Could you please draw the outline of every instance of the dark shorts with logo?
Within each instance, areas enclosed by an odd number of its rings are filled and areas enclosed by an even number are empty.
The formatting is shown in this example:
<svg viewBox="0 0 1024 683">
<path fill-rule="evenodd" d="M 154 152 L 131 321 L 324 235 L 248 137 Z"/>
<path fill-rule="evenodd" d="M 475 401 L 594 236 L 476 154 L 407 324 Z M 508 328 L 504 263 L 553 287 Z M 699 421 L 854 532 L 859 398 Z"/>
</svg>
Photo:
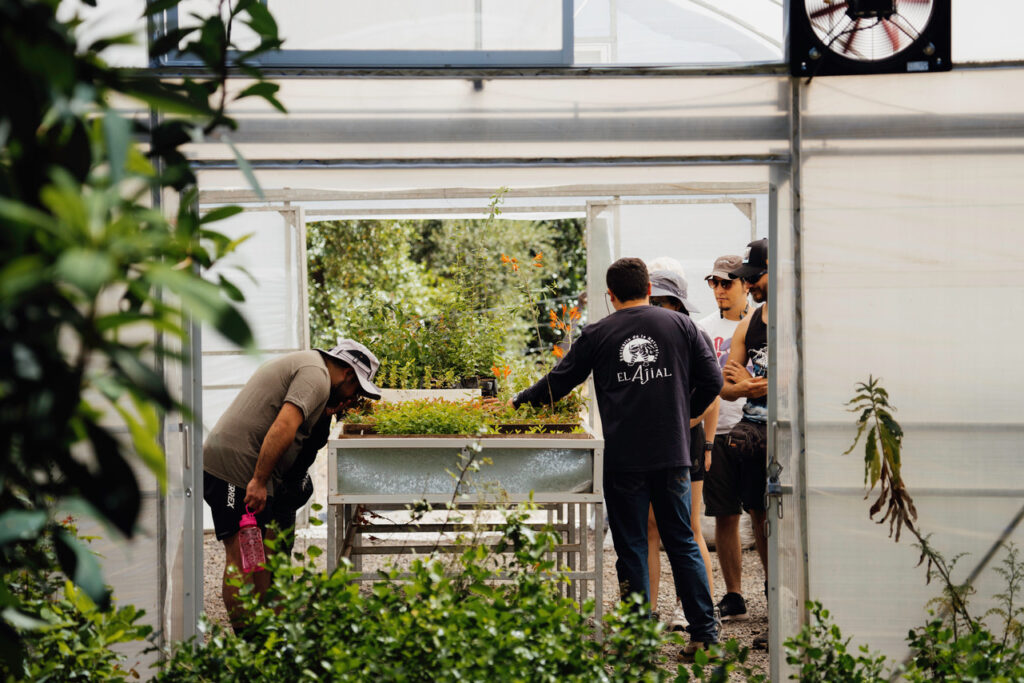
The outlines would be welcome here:
<svg viewBox="0 0 1024 683">
<path fill-rule="evenodd" d="M 237 533 L 242 516 L 245 512 L 245 489 L 226 482 L 204 471 L 204 500 L 210 507 L 214 523 L 216 538 L 223 541 Z M 266 539 L 266 526 L 273 518 L 273 498 L 268 498 L 267 503 L 263 511 L 256 515 L 257 523 Z"/>
<path fill-rule="evenodd" d="M 690 448 L 691 467 L 690 471 L 691 475 L 691 482 L 704 481 L 706 471 L 704 467 L 704 452 L 705 434 L 702 422 L 690 430 L 691 439 Z"/>
<path fill-rule="evenodd" d="M 729 434 L 716 435 L 712 455 L 712 465 L 705 478 L 703 493 L 706 514 L 710 516 L 722 516 L 737 515 L 744 511 L 765 511 L 764 499 L 767 477 L 767 430 L 765 424 L 742 420 L 733 427 Z"/>
</svg>

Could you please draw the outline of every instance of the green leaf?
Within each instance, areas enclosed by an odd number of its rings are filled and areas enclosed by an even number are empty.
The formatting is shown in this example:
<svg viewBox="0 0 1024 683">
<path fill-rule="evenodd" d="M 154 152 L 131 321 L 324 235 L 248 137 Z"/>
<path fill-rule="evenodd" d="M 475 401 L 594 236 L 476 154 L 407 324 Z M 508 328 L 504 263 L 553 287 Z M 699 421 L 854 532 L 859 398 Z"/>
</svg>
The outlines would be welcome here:
<svg viewBox="0 0 1024 683">
<path fill-rule="evenodd" d="M 110 593 L 104 582 L 101 568 L 94 554 L 87 549 L 73 536 L 65 530 L 60 530 L 55 537 L 55 548 L 61 567 L 65 574 L 73 580 L 75 584 L 82 588 L 92 601 L 102 609 L 106 609 L 110 600 Z"/>
<path fill-rule="evenodd" d="M 136 98 L 164 114 L 175 114 L 187 116 L 207 116 L 212 112 L 208 102 L 201 102 L 185 96 L 168 86 L 155 81 L 132 81 L 125 84 L 123 91 L 125 95 Z"/>
<path fill-rule="evenodd" d="M 115 184 L 119 184 L 124 178 L 129 149 L 131 145 L 131 123 L 112 110 L 108 110 L 103 119 L 103 127 L 110 167 L 111 181 Z"/>
<path fill-rule="evenodd" d="M 218 287 L 189 272 L 174 270 L 162 264 L 153 266 L 146 274 L 154 284 L 164 286 L 179 296 L 188 310 L 199 318 L 210 322 L 221 334 L 234 343 L 243 347 L 251 346 L 253 342 L 252 333 L 247 323 L 238 311 L 223 298 Z"/>
<path fill-rule="evenodd" d="M 233 99 L 237 100 L 251 96 L 257 96 L 262 98 L 276 108 L 282 113 L 287 113 L 286 108 L 275 96 L 281 87 L 275 83 L 265 82 L 261 82 L 252 85 L 241 92 Z"/>
<path fill-rule="evenodd" d="M 235 157 L 237 163 L 245 178 L 260 200 L 266 199 L 263 192 L 248 161 L 243 157 L 237 148 L 227 135 L 223 133 L 222 138 L 232 151 Z"/>
<path fill-rule="evenodd" d="M 13 608 L 8 607 L 1 612 L 0 616 L 7 622 L 18 629 L 31 631 L 36 630 L 50 626 L 49 622 L 25 614 Z"/>
<path fill-rule="evenodd" d="M 55 269 L 55 276 L 77 288 L 90 298 L 96 297 L 102 288 L 112 280 L 115 274 L 115 263 L 109 254 L 88 249 L 75 248 L 64 252 L 57 262 Z"/>
<path fill-rule="evenodd" d="M 141 401 L 132 394 L 133 404 L 140 418 L 136 419 L 129 411 L 118 405 L 114 406 L 128 427 L 136 454 L 155 476 L 162 492 L 166 487 L 166 465 L 164 452 L 159 445 L 160 430 L 159 417 L 156 410 L 151 404 Z"/>
<path fill-rule="evenodd" d="M 222 275 L 219 275 L 219 283 L 221 288 L 231 300 L 238 302 L 244 302 L 245 298 L 240 289 Z"/>
<path fill-rule="evenodd" d="M 253 2 L 247 9 L 250 19 L 247 23 L 262 38 L 266 38 L 275 39 L 278 34 L 278 27 L 276 21 L 266 6 L 259 2 Z"/>
<path fill-rule="evenodd" d="M 873 489 L 879 480 L 881 469 L 881 459 L 877 448 L 876 429 L 873 425 L 868 434 L 867 441 L 865 445 L 865 482 L 866 486 L 870 482 L 869 490 Z"/>
<path fill-rule="evenodd" d="M 0 299 L 8 305 L 15 304 L 14 299 L 22 294 L 30 291 L 37 286 L 47 281 L 49 273 L 42 258 L 36 254 L 30 254 L 13 259 L 0 270 Z"/>
<path fill-rule="evenodd" d="M 222 220 L 241 213 L 245 210 L 240 206 L 224 206 L 213 209 L 202 216 L 199 222 L 201 224 L 205 224 Z"/>
<path fill-rule="evenodd" d="M 5 197 L 0 197 L 0 217 L 21 224 L 42 229 L 52 233 L 57 233 L 57 223 L 51 215 L 22 203 Z"/>
<path fill-rule="evenodd" d="M 47 515 L 45 511 L 33 510 L 9 510 L 0 514 L 0 547 L 13 541 L 30 540 L 39 536 L 47 521 Z"/>
</svg>

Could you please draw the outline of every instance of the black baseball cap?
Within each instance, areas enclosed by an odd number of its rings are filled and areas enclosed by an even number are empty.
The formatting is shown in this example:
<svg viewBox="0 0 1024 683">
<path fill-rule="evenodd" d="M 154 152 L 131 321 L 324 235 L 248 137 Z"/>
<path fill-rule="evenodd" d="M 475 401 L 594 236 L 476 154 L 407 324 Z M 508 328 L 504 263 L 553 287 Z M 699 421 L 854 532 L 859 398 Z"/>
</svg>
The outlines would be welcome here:
<svg viewBox="0 0 1024 683">
<path fill-rule="evenodd" d="M 768 270 L 768 241 L 766 237 L 748 244 L 740 267 L 730 272 L 731 278 L 753 278 L 758 276 Z"/>
</svg>

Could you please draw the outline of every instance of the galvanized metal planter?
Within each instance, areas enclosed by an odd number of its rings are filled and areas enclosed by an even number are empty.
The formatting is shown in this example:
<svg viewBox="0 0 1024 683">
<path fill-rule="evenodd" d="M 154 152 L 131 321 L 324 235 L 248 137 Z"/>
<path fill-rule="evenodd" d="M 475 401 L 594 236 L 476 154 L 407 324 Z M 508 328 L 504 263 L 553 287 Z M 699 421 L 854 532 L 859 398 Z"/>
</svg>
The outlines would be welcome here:
<svg viewBox="0 0 1024 683">
<path fill-rule="evenodd" d="M 533 500 L 548 510 L 548 519 L 563 539 L 556 549 L 558 564 L 569 568 L 569 594 L 583 602 L 591 582 L 600 618 L 602 553 L 601 537 L 589 545 L 587 523 L 592 514 L 601 530 L 603 523 L 603 441 L 587 427 L 582 434 L 502 434 L 475 438 L 463 436 L 391 436 L 343 434 L 329 441 L 328 542 L 328 569 L 333 570 L 343 555 L 349 557 L 360 571 L 364 555 L 423 553 L 436 549 L 438 543 L 366 546 L 363 542 L 364 535 L 387 536 L 459 530 L 457 524 L 397 524 L 380 522 L 374 515 L 363 515 L 363 510 L 402 510 L 419 500 L 439 505 L 454 502 L 461 506 L 498 508 L 494 491 L 501 491 L 501 504 Z M 485 460 L 491 461 L 462 481 L 456 493 L 456 479 L 466 459 Z"/>
</svg>

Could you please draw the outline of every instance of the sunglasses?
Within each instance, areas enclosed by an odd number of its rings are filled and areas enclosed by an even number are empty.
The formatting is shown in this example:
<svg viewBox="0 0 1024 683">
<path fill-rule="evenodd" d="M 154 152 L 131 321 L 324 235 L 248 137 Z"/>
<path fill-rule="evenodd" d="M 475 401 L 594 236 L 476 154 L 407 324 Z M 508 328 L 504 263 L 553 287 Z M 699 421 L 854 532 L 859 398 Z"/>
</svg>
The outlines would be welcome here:
<svg viewBox="0 0 1024 683">
<path fill-rule="evenodd" d="M 719 286 L 727 290 L 731 288 L 736 281 L 731 279 L 726 279 L 712 278 L 707 280 L 708 286 L 713 289 Z"/>
<path fill-rule="evenodd" d="M 768 272 L 765 270 L 753 276 L 743 277 L 742 279 L 749 284 L 755 284 Z"/>
</svg>

